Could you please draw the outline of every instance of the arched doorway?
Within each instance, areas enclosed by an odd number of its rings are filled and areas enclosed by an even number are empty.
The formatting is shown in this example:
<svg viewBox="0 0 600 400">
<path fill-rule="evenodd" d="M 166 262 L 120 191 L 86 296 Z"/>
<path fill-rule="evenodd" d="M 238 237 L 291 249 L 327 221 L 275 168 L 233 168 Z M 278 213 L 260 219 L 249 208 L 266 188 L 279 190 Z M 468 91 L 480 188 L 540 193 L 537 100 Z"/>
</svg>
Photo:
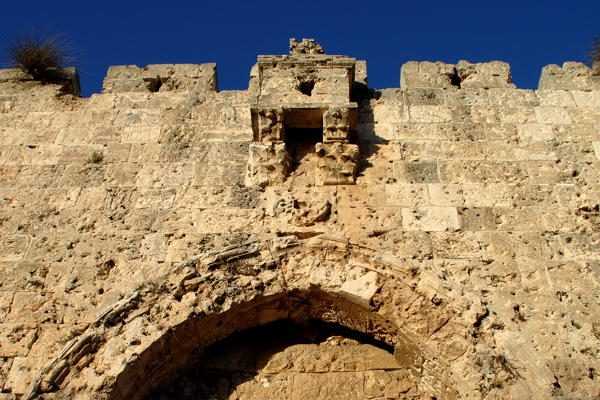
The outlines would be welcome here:
<svg viewBox="0 0 600 400">
<path fill-rule="evenodd" d="M 432 388 L 419 387 L 420 369 L 415 366 L 422 361 L 422 355 L 398 351 L 398 334 L 396 326 L 376 313 L 341 296 L 313 287 L 307 289 L 258 298 L 248 303 L 238 305 L 221 314 L 188 319 L 159 339 L 118 377 L 110 399 L 250 399 L 257 398 L 298 399 L 308 397 L 317 399 L 408 398 L 423 398 Z M 419 351 L 416 343 L 402 343 L 400 347 Z"/>
</svg>

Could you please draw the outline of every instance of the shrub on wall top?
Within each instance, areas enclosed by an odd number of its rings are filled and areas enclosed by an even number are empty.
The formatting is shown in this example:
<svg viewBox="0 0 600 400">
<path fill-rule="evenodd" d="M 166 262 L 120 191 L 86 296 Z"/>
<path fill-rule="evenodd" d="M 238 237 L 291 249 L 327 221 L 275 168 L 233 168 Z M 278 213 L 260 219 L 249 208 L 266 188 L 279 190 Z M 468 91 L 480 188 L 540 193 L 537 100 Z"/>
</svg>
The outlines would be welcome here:
<svg viewBox="0 0 600 400">
<path fill-rule="evenodd" d="M 29 74 L 36 80 L 47 81 L 54 81 L 64 79 L 63 73 L 65 68 L 71 65 L 77 58 L 73 47 L 70 40 L 62 33 L 51 34 L 46 31 L 43 31 L 33 28 L 29 31 L 24 33 L 20 33 L 13 37 L 5 38 L 4 43 L 5 60 L 9 67 L 22 69 Z"/>
</svg>

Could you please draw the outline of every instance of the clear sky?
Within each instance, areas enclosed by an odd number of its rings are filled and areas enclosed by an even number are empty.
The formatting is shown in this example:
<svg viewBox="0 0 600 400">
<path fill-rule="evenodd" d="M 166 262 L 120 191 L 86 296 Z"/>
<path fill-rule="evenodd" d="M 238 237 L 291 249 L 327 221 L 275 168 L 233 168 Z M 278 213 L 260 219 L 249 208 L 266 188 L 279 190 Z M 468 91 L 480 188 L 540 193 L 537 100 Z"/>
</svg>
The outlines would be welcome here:
<svg viewBox="0 0 600 400">
<path fill-rule="evenodd" d="M 600 33 L 600 0 L 481 0 L 445 1 L 435 0 L 306 1 L 268 0 L 257 1 L 205 0 L 188 1 L 86 0 L 74 1 L 52 0 L 30 0 L 25 2 L 7 1 L 1 6 L 0 37 L 14 36 L 18 31 L 27 31 L 33 26 L 64 32 L 72 37 L 82 56 L 79 65 L 84 97 L 100 92 L 102 81 L 109 65 L 135 64 L 139 66 L 161 63 L 218 63 L 219 90 L 247 89 L 250 69 L 259 54 L 287 54 L 289 38 L 314 38 L 328 54 L 347 55 L 367 61 L 370 88 L 399 87 L 399 69 L 406 61 L 439 61 L 455 63 L 462 59 L 472 62 L 507 61 L 512 67 L 513 82 L 520 88 L 536 89 L 542 66 L 570 61 L 584 61 L 591 38 Z"/>
</svg>

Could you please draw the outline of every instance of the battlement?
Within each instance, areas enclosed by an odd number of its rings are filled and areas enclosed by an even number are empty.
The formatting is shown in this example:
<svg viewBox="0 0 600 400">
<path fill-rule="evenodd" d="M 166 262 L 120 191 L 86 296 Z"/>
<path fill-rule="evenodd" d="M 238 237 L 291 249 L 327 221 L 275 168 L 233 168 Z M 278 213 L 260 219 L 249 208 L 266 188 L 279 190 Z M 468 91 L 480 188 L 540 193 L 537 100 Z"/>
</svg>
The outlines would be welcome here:
<svg viewBox="0 0 600 400">
<path fill-rule="evenodd" d="M 319 77 L 314 71 L 303 76 L 296 75 L 305 66 L 303 60 L 297 56 L 259 56 L 258 61 L 250 73 L 249 90 L 264 101 L 307 102 L 301 91 L 311 91 L 311 103 L 317 104 L 325 98 L 330 102 L 336 96 L 342 103 L 355 90 L 367 87 L 366 62 L 347 56 L 311 55 L 311 62 L 319 66 Z M 110 66 L 103 82 L 102 94 L 136 92 L 141 93 L 164 92 L 218 92 L 217 64 L 213 63 L 202 64 L 156 64 L 140 67 L 133 65 Z M 409 61 L 400 68 L 400 87 L 404 89 L 427 88 L 454 89 L 491 89 L 496 88 L 515 89 L 516 85 L 512 82 L 511 69 L 509 63 L 498 61 L 474 64 L 463 60 L 456 64 Z M 565 62 L 562 67 L 554 64 L 544 67 L 541 72 L 538 90 L 600 90 L 600 62 L 593 69 L 580 62 Z M 38 86 L 31 76 L 18 69 L 0 69 L 0 93 L 8 93 Z M 78 71 L 69 67 L 59 90 L 64 94 L 80 95 L 81 91 Z M 268 83 L 270 77 L 276 77 L 278 84 L 274 87 L 259 84 L 264 77 Z M 297 91 L 287 90 L 287 95 L 281 95 L 282 81 L 287 81 L 286 87 Z"/>
<path fill-rule="evenodd" d="M 216 64 L 212 63 L 204 64 L 155 64 L 140 68 L 134 65 L 111 66 L 103 83 L 102 93 L 143 92 L 161 92 L 170 91 L 174 92 L 193 91 L 218 91 L 218 85 Z"/>
<path fill-rule="evenodd" d="M 481 88 L 485 89 L 496 88 L 517 88 L 512 82 L 509 63 L 494 61 L 487 63 L 481 63 L 473 64 L 463 60 L 456 64 L 447 64 L 440 62 L 409 62 L 403 65 L 401 69 L 401 88 L 405 89 L 418 88 Z"/>
<path fill-rule="evenodd" d="M 600 90 L 600 63 L 596 63 L 592 69 L 582 63 L 576 62 L 565 62 L 562 67 L 555 64 L 549 65 L 543 68 L 539 84 L 539 89 L 568 90 Z"/>
</svg>

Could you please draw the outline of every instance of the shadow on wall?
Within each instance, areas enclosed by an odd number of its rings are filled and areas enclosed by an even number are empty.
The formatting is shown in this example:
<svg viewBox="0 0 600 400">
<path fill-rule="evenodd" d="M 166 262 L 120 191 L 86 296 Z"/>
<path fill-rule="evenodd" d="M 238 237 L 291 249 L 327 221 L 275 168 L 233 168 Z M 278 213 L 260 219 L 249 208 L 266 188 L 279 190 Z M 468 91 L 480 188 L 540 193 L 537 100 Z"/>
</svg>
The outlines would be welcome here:
<svg viewBox="0 0 600 400">
<path fill-rule="evenodd" d="M 405 392 L 417 392 L 416 383 L 409 380 L 409 372 L 394 360 L 392 347 L 369 336 L 332 323 L 327 323 L 317 320 L 310 320 L 301 326 L 288 319 L 284 319 L 232 334 L 227 338 L 208 347 L 201 363 L 185 372 L 166 387 L 147 396 L 145 400 L 196 399 L 267 398 L 289 399 L 300 394 L 317 399 L 342 398 L 369 398 L 392 394 L 395 386 L 403 385 Z M 383 386 L 368 384 L 374 376 L 387 383 Z"/>
</svg>

